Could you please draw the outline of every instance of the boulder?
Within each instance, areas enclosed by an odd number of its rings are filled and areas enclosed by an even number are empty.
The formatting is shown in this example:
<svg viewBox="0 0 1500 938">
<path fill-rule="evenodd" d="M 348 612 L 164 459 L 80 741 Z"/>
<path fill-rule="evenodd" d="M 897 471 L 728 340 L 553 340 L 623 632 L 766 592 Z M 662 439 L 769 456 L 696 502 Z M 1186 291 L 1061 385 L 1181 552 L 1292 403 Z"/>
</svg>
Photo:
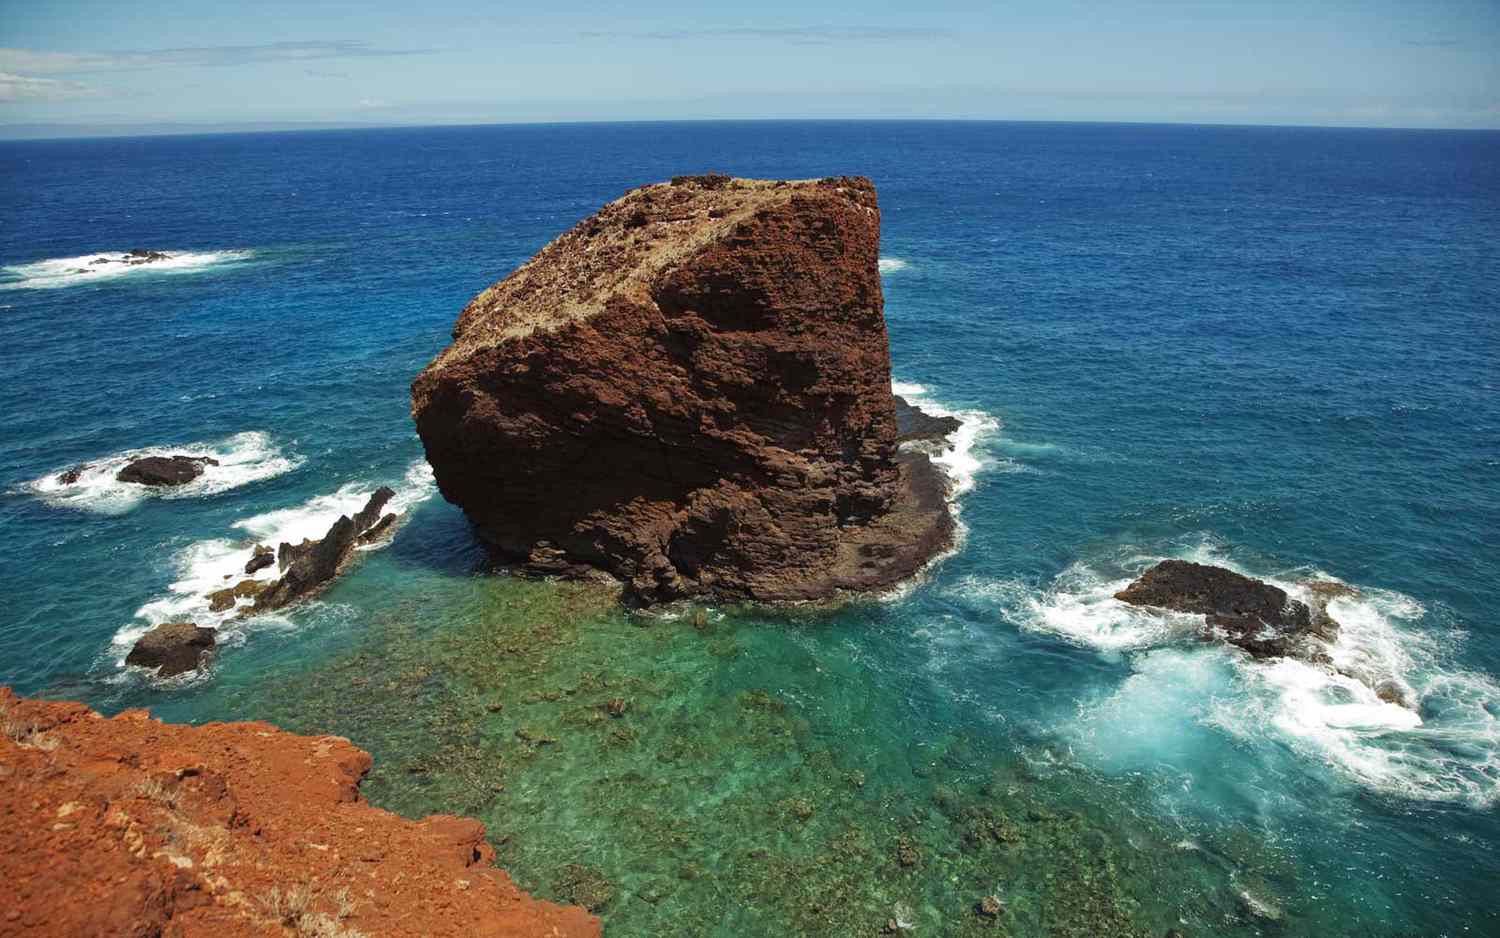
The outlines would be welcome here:
<svg viewBox="0 0 1500 938">
<path fill-rule="evenodd" d="M 83 472 L 90 468 L 88 464 L 80 464 L 80 465 L 70 468 L 59 474 L 58 478 L 58 482 L 63 485 L 69 485 L 76 484 L 79 480 Z"/>
<path fill-rule="evenodd" d="M 181 485 L 192 481 L 202 474 L 207 466 L 218 466 L 219 462 L 213 458 L 182 455 L 152 456 L 134 460 L 117 472 L 116 477 L 117 481 L 156 487 Z"/>
<path fill-rule="evenodd" d="M 234 607 L 240 598 L 254 598 L 270 586 L 267 582 L 251 579 L 244 579 L 233 587 L 219 590 L 209 593 L 210 611 L 217 612 L 225 611 Z"/>
<path fill-rule="evenodd" d="M 259 571 L 276 563 L 275 551 L 267 545 L 256 545 L 251 559 L 245 564 L 244 571 L 246 575 L 252 575 Z"/>
<path fill-rule="evenodd" d="M 874 186 L 863 177 L 777 182 L 710 176 L 683 176 L 633 190 L 565 233 L 507 278 L 476 296 L 459 317 L 450 344 L 413 383 L 413 416 L 442 496 L 462 509 L 498 558 L 536 573 L 571 576 L 610 575 L 623 583 L 628 599 L 645 604 L 690 596 L 777 601 L 823 599 L 844 591 L 883 590 L 908 577 L 952 542 L 954 525 L 946 499 L 946 480 L 923 453 L 899 451 L 879 262 L 880 215 Z"/>
<path fill-rule="evenodd" d="M 1308 637 L 1321 637 L 1328 627 L 1321 623 L 1315 625 L 1312 611 L 1306 604 L 1290 598 L 1282 589 L 1224 568 L 1179 560 L 1166 560 L 1156 564 L 1114 597 L 1124 602 L 1204 615 L 1207 628 L 1205 637 L 1219 638 L 1260 658 L 1289 656 L 1313 657 L 1318 651 L 1305 643 Z"/>
<path fill-rule="evenodd" d="M 196 670 L 215 647 L 215 630 L 198 626 L 191 622 L 175 622 L 158 625 L 139 639 L 126 657 L 126 665 L 157 669 L 158 676 L 165 677 Z"/>
</svg>

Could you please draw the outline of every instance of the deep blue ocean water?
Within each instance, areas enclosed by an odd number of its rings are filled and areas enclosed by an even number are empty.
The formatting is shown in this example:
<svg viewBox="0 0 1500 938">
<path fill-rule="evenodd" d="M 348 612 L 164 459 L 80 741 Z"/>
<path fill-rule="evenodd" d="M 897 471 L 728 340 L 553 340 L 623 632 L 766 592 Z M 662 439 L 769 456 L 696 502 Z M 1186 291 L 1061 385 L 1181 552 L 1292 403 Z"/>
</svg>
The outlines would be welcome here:
<svg viewBox="0 0 1500 938">
<path fill-rule="evenodd" d="M 906 594 L 830 614 L 815 627 L 752 611 L 726 612 L 759 669 L 722 679 L 782 692 L 836 759 L 865 760 L 890 792 L 927 784 L 912 752 L 939 738 L 977 739 L 987 758 L 1029 765 L 1031 786 L 1063 786 L 1072 769 L 1133 794 L 1108 811 L 1182 833 L 1173 845 L 1237 913 L 1183 913 L 1188 934 L 1482 935 L 1500 927 L 1500 453 L 1500 133 L 1015 123 L 801 122 L 584 125 L 381 130 L 0 144 L 0 683 L 113 708 L 144 704 L 173 719 L 288 717 L 274 687 L 360 645 L 376 621 L 416 621 L 470 591 L 483 564 L 459 513 L 433 494 L 408 414 L 408 382 L 442 346 L 462 304 L 576 221 L 633 185 L 706 169 L 762 178 L 868 174 L 880 190 L 886 306 L 898 390 L 967 419 L 962 448 L 951 457 L 966 534 L 962 547 Z M 211 675 L 157 686 L 120 667 L 129 640 L 157 620 L 208 615 L 204 598 L 259 540 L 314 535 L 383 482 L 397 486 L 410 522 L 320 602 L 276 619 L 231 625 Z M 1298 590 L 1307 579 L 1337 578 L 1360 591 L 1330 607 L 1343 626 L 1333 673 L 1298 663 L 1256 664 L 1190 638 L 1191 624 L 1124 608 L 1110 594 L 1151 561 L 1169 556 L 1211 560 Z M 108 479 L 126 453 L 155 447 L 216 455 L 222 465 L 173 497 L 141 497 Z M 181 253 L 168 269 L 114 273 L 90 259 L 137 246 Z M 1274 876 L 1204 846 L 1231 830 L 1287 864 Z M 398 809 L 444 808 L 430 791 L 421 805 L 377 780 L 371 796 Z M 606 919 L 615 934 L 653 933 L 623 901 Z M 669 912 L 688 933 L 709 933 L 688 893 Z M 58 489 L 51 477 L 78 463 L 97 467 L 78 488 Z M 596 818 L 559 808 L 555 823 L 585 838 Z M 1400 681 L 1415 707 L 1383 703 L 1370 687 Z M 531 863 L 521 836 L 518 879 L 546 892 Z M 945 934 L 935 892 L 930 919 L 917 933 Z M 613 858 L 623 884 L 630 889 L 629 858 Z M 1048 933 L 1017 918 L 1014 934 Z"/>
</svg>

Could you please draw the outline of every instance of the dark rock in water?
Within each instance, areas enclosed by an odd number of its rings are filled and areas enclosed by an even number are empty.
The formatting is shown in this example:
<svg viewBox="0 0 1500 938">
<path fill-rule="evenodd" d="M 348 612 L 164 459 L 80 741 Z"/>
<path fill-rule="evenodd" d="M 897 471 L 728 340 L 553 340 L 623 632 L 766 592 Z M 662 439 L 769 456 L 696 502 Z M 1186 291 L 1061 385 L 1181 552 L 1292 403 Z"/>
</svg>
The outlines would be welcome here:
<svg viewBox="0 0 1500 938">
<path fill-rule="evenodd" d="M 117 481 L 152 486 L 169 486 L 182 485 L 195 479 L 202 474 L 207 466 L 218 466 L 220 462 L 209 457 L 197 457 L 181 455 L 146 457 L 133 461 L 121 469 L 116 476 Z"/>
<path fill-rule="evenodd" d="M 397 515 L 393 513 L 386 513 L 379 521 L 359 535 L 356 544 L 363 545 L 373 543 L 389 534 L 397 519 Z"/>
<path fill-rule="evenodd" d="M 285 571 L 280 579 L 264 587 L 255 597 L 254 612 L 263 612 L 278 608 L 316 593 L 341 572 L 361 535 L 389 523 L 378 513 L 395 493 L 383 486 L 373 494 L 362 509 L 352 518 L 346 515 L 334 522 L 323 537 L 316 541 L 305 540 L 301 545 L 281 544 L 277 555 Z"/>
<path fill-rule="evenodd" d="M 363 508 L 352 519 L 357 530 L 362 533 L 368 531 L 382 518 L 381 511 L 396 493 L 390 488 L 383 485 L 373 493 Z"/>
<path fill-rule="evenodd" d="M 770 601 L 823 599 L 844 591 L 882 590 L 912 575 L 952 542 L 954 528 L 943 479 L 925 454 L 899 451 L 879 262 L 880 215 L 875 190 L 867 179 L 851 177 L 789 182 L 686 176 L 633 190 L 562 235 L 506 279 L 477 295 L 459 317 L 452 342 L 413 382 L 413 415 L 438 486 L 500 557 L 534 572 L 578 576 L 601 570 L 622 582 L 631 601 L 649 603 L 694 596 Z"/>
<path fill-rule="evenodd" d="M 208 594 L 210 605 L 210 611 L 217 612 L 224 611 L 234 607 L 239 598 L 255 598 L 270 585 L 262 581 L 246 579 L 241 581 L 233 587 L 218 590 Z"/>
<path fill-rule="evenodd" d="M 158 625 L 140 639 L 127 656 L 125 664 L 158 669 L 158 676 L 167 677 L 197 669 L 215 646 L 215 630 L 198 626 L 190 622 L 177 622 Z"/>
<path fill-rule="evenodd" d="M 125 253 L 122 262 L 129 266 L 134 266 L 169 259 L 170 255 L 164 252 L 142 249 L 133 249 Z"/>
<path fill-rule="evenodd" d="M 928 414 L 898 395 L 894 398 L 897 427 L 897 442 L 902 443 L 918 441 L 938 443 L 946 442 L 947 438 L 961 427 L 961 421 L 951 416 L 936 416 Z"/>
<path fill-rule="evenodd" d="M 78 482 L 83 472 L 90 468 L 88 464 L 81 464 L 65 471 L 58 476 L 59 483 L 65 485 L 71 485 Z"/>
<path fill-rule="evenodd" d="M 1306 604 L 1289 598 L 1282 589 L 1223 568 L 1179 560 L 1167 560 L 1156 564 L 1114 597 L 1124 602 L 1204 615 L 1212 637 L 1219 637 L 1259 658 L 1288 656 L 1311 657 L 1314 652 L 1303 641 L 1310 636 L 1320 636 L 1327 626 L 1314 624 L 1312 612 Z"/>
<path fill-rule="evenodd" d="M 267 545 L 257 545 L 254 549 L 252 558 L 245 564 L 244 571 L 246 575 L 252 575 L 257 572 L 276 563 L 275 551 Z"/>
<path fill-rule="evenodd" d="M 299 544 L 294 544 L 287 542 L 281 542 L 277 550 L 277 563 L 279 571 L 284 571 L 299 559 L 306 555 L 319 543 L 315 539 L 306 538 Z"/>
</svg>

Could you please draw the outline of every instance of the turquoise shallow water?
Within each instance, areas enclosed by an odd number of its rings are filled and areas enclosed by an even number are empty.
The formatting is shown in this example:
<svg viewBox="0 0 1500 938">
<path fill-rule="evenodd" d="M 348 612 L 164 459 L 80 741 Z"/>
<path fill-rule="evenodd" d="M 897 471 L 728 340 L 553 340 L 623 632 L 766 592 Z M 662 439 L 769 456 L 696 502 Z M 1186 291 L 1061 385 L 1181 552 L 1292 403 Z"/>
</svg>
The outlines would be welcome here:
<svg viewBox="0 0 1500 938">
<path fill-rule="evenodd" d="M 801 123 L 475 128 L 0 145 L 0 472 L 0 681 L 105 707 L 147 705 L 169 719 L 268 718 L 298 729 L 346 733 L 377 755 L 370 799 L 404 812 L 461 811 L 486 817 L 504 862 L 529 889 L 600 906 L 611 934 L 870 934 L 895 917 L 918 933 L 1479 935 L 1500 930 L 1489 892 L 1500 871 L 1500 627 L 1500 417 L 1496 394 L 1500 136 L 1493 134 L 1082 125 Z M 578 587 L 520 582 L 488 570 L 458 512 L 433 496 L 406 413 L 406 382 L 439 347 L 463 301 L 605 200 L 642 181 L 708 167 L 758 177 L 866 172 L 881 190 L 888 322 L 901 390 L 966 417 L 965 447 L 949 461 L 963 484 L 964 545 L 905 594 L 827 611 L 712 610 L 702 630 L 689 609 L 630 616 Z M 206 680 L 156 687 L 118 668 L 128 638 L 162 617 L 207 614 L 202 598 L 254 539 L 316 532 L 379 483 L 395 484 L 412 513 L 398 536 L 311 607 L 225 631 L 228 645 Z M 1402 679 L 1419 702 L 1415 712 L 1380 704 L 1366 684 L 1295 664 L 1253 665 L 1110 600 L 1115 585 L 1164 556 L 1207 558 L 1286 585 L 1331 575 L 1361 590 L 1332 608 L 1345 630 L 1335 657 L 1349 673 Z M 105 478 L 70 496 L 37 482 L 66 467 L 152 446 L 195 444 L 226 464 L 180 497 L 135 499 Z M 71 259 L 138 246 L 193 252 L 172 272 L 78 277 Z M 988 927 L 969 908 L 993 892 L 1009 909 Z"/>
</svg>

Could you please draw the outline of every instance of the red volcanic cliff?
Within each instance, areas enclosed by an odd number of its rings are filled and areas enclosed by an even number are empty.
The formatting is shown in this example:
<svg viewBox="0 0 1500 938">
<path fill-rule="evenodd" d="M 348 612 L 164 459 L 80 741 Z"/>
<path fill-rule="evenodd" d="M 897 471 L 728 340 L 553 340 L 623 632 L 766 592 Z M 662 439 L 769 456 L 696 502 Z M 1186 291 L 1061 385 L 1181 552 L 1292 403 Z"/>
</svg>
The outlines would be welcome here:
<svg viewBox="0 0 1500 938">
<path fill-rule="evenodd" d="M 577 225 L 500 283 L 477 295 L 460 316 L 450 345 L 413 382 L 413 414 L 439 487 L 502 556 L 539 572 L 614 574 L 636 600 L 648 602 L 697 595 L 732 599 L 797 600 L 886 587 L 910 575 L 953 538 L 942 479 L 924 455 L 899 452 L 878 261 L 880 219 L 874 187 L 863 177 L 779 183 L 703 175 L 635 189 Z"/>
<path fill-rule="evenodd" d="M 211 724 L 199 727 L 163 724 L 136 710 L 107 720 L 80 704 L 25 700 L 0 687 L 0 921 L 0 936 L 164 936 L 219 938 L 296 935 L 347 938 L 386 936 L 549 936 L 575 938 L 601 935 L 600 922 L 582 910 L 531 899 L 495 868 L 479 822 L 445 815 L 414 822 L 362 803 L 357 788 L 372 758 L 341 737 L 302 738 L 263 723 Z"/>
</svg>

